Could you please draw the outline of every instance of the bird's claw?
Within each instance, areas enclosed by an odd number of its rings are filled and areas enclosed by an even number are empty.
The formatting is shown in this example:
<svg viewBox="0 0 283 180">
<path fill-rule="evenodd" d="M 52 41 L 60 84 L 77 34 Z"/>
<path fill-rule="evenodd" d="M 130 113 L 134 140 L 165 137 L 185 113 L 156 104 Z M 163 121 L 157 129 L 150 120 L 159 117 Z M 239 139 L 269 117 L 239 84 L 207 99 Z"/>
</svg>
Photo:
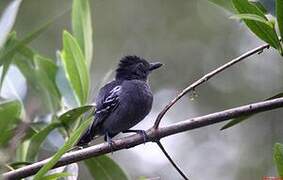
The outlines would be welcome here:
<svg viewBox="0 0 283 180">
<path fill-rule="evenodd" d="M 143 141 L 144 145 L 147 141 L 148 139 L 147 133 L 146 135 L 146 131 L 142 130 L 126 130 L 128 131 L 123 131 L 123 133 L 136 133 L 142 136 L 143 136 L 143 139 L 144 143 Z"/>
<path fill-rule="evenodd" d="M 145 144 L 148 138 L 148 137 L 145 131 L 143 130 L 137 130 L 137 133 L 141 135 L 142 137 L 143 135 L 144 144 Z"/>
<path fill-rule="evenodd" d="M 105 140 L 108 144 L 109 147 L 111 151 L 112 154 L 115 146 L 115 144 L 113 140 L 112 140 L 108 133 L 106 133 L 105 136 Z"/>
</svg>

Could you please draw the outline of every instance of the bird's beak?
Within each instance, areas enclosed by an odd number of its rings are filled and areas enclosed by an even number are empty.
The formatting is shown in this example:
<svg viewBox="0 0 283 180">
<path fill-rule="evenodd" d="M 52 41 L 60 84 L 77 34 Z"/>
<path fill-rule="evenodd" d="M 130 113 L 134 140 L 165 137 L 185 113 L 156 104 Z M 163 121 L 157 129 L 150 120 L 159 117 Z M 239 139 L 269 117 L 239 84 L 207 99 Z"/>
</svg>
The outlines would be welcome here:
<svg viewBox="0 0 283 180">
<path fill-rule="evenodd" d="M 161 67 L 163 64 L 162 64 L 158 62 L 154 63 L 150 63 L 150 65 L 149 70 L 152 71 Z"/>
</svg>

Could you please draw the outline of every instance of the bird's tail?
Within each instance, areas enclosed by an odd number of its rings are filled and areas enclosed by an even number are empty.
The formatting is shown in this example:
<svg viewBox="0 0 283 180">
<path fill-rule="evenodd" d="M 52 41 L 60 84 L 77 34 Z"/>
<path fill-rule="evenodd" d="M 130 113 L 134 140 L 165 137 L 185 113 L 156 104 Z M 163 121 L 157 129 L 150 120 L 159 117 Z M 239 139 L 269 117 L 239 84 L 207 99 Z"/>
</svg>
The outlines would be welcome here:
<svg viewBox="0 0 283 180">
<path fill-rule="evenodd" d="M 94 121 L 92 123 L 82 135 L 79 140 L 77 144 L 75 145 L 78 146 L 83 146 L 87 145 L 90 141 L 92 141 L 94 137 L 96 134 L 96 121 L 94 118 Z"/>
<path fill-rule="evenodd" d="M 88 128 L 80 138 L 77 144 L 75 145 L 78 146 L 84 146 L 88 144 L 92 139 L 92 137 L 89 131 L 89 130 Z"/>
</svg>

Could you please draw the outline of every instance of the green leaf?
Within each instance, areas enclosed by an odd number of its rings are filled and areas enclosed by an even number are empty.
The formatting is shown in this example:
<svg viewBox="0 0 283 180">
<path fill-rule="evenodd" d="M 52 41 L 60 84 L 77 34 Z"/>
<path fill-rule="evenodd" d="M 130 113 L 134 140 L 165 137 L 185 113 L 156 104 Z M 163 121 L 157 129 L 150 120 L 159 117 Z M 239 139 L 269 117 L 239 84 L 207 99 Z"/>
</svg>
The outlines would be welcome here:
<svg viewBox="0 0 283 180">
<path fill-rule="evenodd" d="M 48 112 L 56 113 L 59 108 L 60 108 L 61 104 L 61 96 L 55 81 L 57 72 L 57 67 L 55 63 L 50 59 L 40 56 L 34 53 L 31 49 L 24 45 L 21 46 L 23 47 L 19 49 L 19 53 L 23 56 L 16 56 L 13 62 L 18 68 L 25 77 L 28 83 L 32 88 L 33 91 L 36 92 L 41 99 L 43 103 L 42 103 Z"/>
<path fill-rule="evenodd" d="M 93 178 L 94 179 L 101 180 L 99 179 L 108 180 L 124 180 L 128 179 L 128 178 L 125 172 L 121 169 L 117 163 L 107 156 L 106 155 L 102 155 L 102 156 L 95 157 L 85 160 L 84 162 Z"/>
<path fill-rule="evenodd" d="M 80 48 L 75 38 L 70 34 L 66 31 L 64 31 L 63 36 L 63 45 L 64 47 L 61 56 L 62 63 L 67 77 L 74 91 L 78 101 L 81 104 L 79 105 L 83 105 L 87 102 L 89 90 L 89 75 L 84 57 Z"/>
<path fill-rule="evenodd" d="M 54 180 L 65 177 L 70 176 L 71 176 L 71 174 L 66 172 L 62 172 L 60 173 L 56 173 L 42 177 L 41 180 Z"/>
<path fill-rule="evenodd" d="M 237 124 L 238 124 L 243 121 L 258 113 L 249 113 L 251 114 L 241 116 L 238 118 L 233 119 L 222 127 L 220 130 L 223 130 L 231 127 Z M 280 93 L 278 94 L 264 100 L 269 100 L 278 98 L 283 97 L 283 93 Z"/>
<path fill-rule="evenodd" d="M 8 58 L 8 59 L 2 62 L 2 65 L 0 62 L 0 66 L 3 65 L 3 68 L 1 76 L 0 85 L 0 91 L 1 91 L 4 80 L 5 77 L 8 71 L 10 65 L 12 61 L 12 58 Z M 2 53 L 3 53 L 8 49 L 14 46 L 16 42 L 15 43 L 16 36 L 16 32 L 12 32 L 9 36 L 7 42 L 6 42 L 4 47 L 1 49 L 0 50 L 0 57 Z"/>
<path fill-rule="evenodd" d="M 264 18 L 260 16 L 253 14 L 236 14 L 232 16 L 229 18 L 234 19 L 249 20 L 251 20 L 261 22 L 271 27 L 272 28 L 273 28 L 273 24 Z"/>
<path fill-rule="evenodd" d="M 256 114 L 257 113 L 252 113 L 249 115 L 244 115 L 238 118 L 233 119 L 223 126 L 220 130 L 223 130 L 231 127 L 235 125 L 240 123 L 245 120 Z"/>
<path fill-rule="evenodd" d="M 45 164 L 37 173 L 34 177 L 34 180 L 41 180 L 42 177 L 58 162 L 62 156 L 64 154 L 74 146 L 77 142 L 81 135 L 89 125 L 90 123 L 93 119 L 92 117 L 88 117 L 79 127 L 79 128 L 74 131 L 70 137 L 65 143 L 62 148 L 59 149 L 61 150 L 58 150 L 48 163 Z"/>
<path fill-rule="evenodd" d="M 255 6 L 264 14 L 268 14 L 268 12 L 266 8 L 264 6 L 260 1 L 248 1 Z"/>
<path fill-rule="evenodd" d="M 269 45 L 282 52 L 282 48 L 280 42 L 276 33 L 275 29 L 264 23 L 258 21 L 250 20 L 246 20 L 248 19 L 244 20 L 245 23 L 252 32 L 258 37 L 269 44 Z M 261 17 L 268 21 L 263 12 L 256 6 L 248 2 L 248 0 L 232 0 L 234 6 L 240 14 L 253 14 Z"/>
<path fill-rule="evenodd" d="M 33 135 L 29 141 L 29 147 L 28 145 L 27 150 L 26 161 L 31 162 L 35 162 L 37 160 L 37 156 L 40 149 L 40 147 L 44 140 L 46 139 L 50 132 L 57 128 L 62 126 L 63 125 L 59 122 L 53 122 L 34 135 Z"/>
<path fill-rule="evenodd" d="M 30 139 L 33 137 L 43 129 L 47 126 L 46 123 L 38 122 L 32 122 L 34 123 L 29 123 L 29 125 L 25 132 L 25 135 L 22 139 L 21 143 L 17 146 L 16 153 L 16 158 L 15 156 L 16 161 L 22 162 L 26 162 L 27 158 L 28 151 L 31 145 L 33 144 L 30 144 Z"/>
<path fill-rule="evenodd" d="M 20 5 L 22 1 L 23 0 L 15 0 L 11 2 L 10 3 L 8 7 L 7 7 L 1 17 L 0 22 L 0 49 L 2 48 L 6 41 L 12 29 L 15 22 L 16 18 Z"/>
<path fill-rule="evenodd" d="M 77 122 L 75 121 L 79 118 L 85 113 L 93 108 L 94 110 L 94 106 L 90 105 L 85 105 L 87 106 L 83 106 L 69 110 L 61 115 L 60 115 L 58 119 L 63 125 L 67 130 L 68 131 L 72 123 Z"/>
<path fill-rule="evenodd" d="M 58 90 L 56 84 L 55 79 L 57 70 L 57 66 L 50 59 L 44 58 L 38 55 L 34 55 L 35 70 L 33 75 L 36 76 L 37 82 L 41 91 L 43 95 L 43 99 L 48 108 L 52 113 L 56 113 L 57 111 L 60 107 L 61 98 Z"/>
<path fill-rule="evenodd" d="M 57 60 L 57 64 L 58 70 L 56 76 L 56 84 L 62 96 L 63 101 L 63 105 L 69 108 L 77 107 L 79 106 L 79 102 L 77 100 L 75 93 L 72 88 L 65 72 L 63 64 L 61 58 L 61 54 L 58 50 L 56 54 Z"/>
<path fill-rule="evenodd" d="M 88 67 L 90 67 L 93 53 L 92 31 L 91 16 L 89 4 L 89 0 L 73 0 L 72 15 L 72 27 L 74 35 L 83 52 L 84 52 L 84 56 L 86 60 Z"/>
<path fill-rule="evenodd" d="M 279 143 L 276 143 L 274 146 L 273 158 L 275 162 L 277 169 L 277 170 L 279 177 L 281 177 L 282 179 L 283 175 L 283 145 Z"/>
<path fill-rule="evenodd" d="M 17 41 L 13 46 L 7 49 L 3 52 L 0 55 L 0 64 L 1 64 L 6 60 L 13 57 L 14 56 L 17 51 L 18 53 L 19 48 L 22 48 L 24 44 L 25 45 L 29 43 L 36 38 L 43 32 L 47 29 L 52 22 L 49 22 L 41 26 L 37 29 L 30 33 L 22 39 Z"/>
<path fill-rule="evenodd" d="M 283 38 L 283 0 L 276 0 L 276 9 L 277 21 L 278 25 L 281 38 Z"/>
<path fill-rule="evenodd" d="M 231 12 L 234 12 L 235 10 L 233 7 L 232 0 L 208 0 L 211 2 L 227 10 Z"/>
<path fill-rule="evenodd" d="M 46 30 L 51 23 L 50 21 L 49 23 L 47 23 L 42 26 L 29 34 L 21 40 L 17 40 L 16 37 L 16 33 L 14 32 L 10 34 L 10 38 L 2 49 L 0 49 L 0 66 L 3 65 L 3 72 L 1 76 L 0 86 L 0 90 L 5 77 L 5 76 L 8 70 L 9 66 L 13 59 L 13 58 L 17 52 L 19 52 L 24 55 L 27 56 L 32 56 L 33 54 L 32 50 L 29 49 L 26 45 L 36 38 L 43 32 Z"/>
<path fill-rule="evenodd" d="M 12 62 L 14 63 L 21 72 L 23 74 L 27 81 L 34 90 L 39 90 L 39 88 L 37 82 L 37 77 L 35 75 L 35 69 L 34 65 L 33 56 L 32 59 L 28 59 L 24 57 L 17 57 L 17 60 Z"/>
<path fill-rule="evenodd" d="M 11 132 L 10 130 L 14 124 L 18 121 L 21 113 L 21 104 L 19 101 L 15 100 L 13 101 L 11 101 L 1 102 L 0 107 L 0 127 L 1 131 L 0 138 L 0 146 L 7 142 L 8 139 L 11 134 Z"/>
<path fill-rule="evenodd" d="M 44 24 L 40 26 L 36 29 L 28 34 L 23 38 L 21 40 L 17 40 L 17 43 L 13 46 L 8 49 L 7 49 L 3 52 L 0 53 L 0 65 L 4 63 L 2 62 L 13 57 L 16 52 L 21 51 L 22 53 L 25 52 L 21 49 L 23 48 L 29 43 L 33 40 L 35 39 L 42 33 L 57 19 L 63 15 L 70 10 L 67 10 L 62 13 L 56 16 L 48 21 Z M 5 25 L 6 27 L 6 24 Z"/>
<path fill-rule="evenodd" d="M 26 162 L 28 151 L 30 144 L 30 139 L 35 135 L 42 129 L 45 127 L 41 127 L 41 129 L 35 128 L 34 125 L 36 125 L 36 127 L 39 123 L 29 123 L 29 125 L 25 132 L 25 136 L 23 137 L 21 142 L 17 147 L 15 158 L 16 161 L 21 162 Z M 44 123 L 40 123 L 41 125 L 39 126 L 46 126 L 46 124 Z"/>
</svg>

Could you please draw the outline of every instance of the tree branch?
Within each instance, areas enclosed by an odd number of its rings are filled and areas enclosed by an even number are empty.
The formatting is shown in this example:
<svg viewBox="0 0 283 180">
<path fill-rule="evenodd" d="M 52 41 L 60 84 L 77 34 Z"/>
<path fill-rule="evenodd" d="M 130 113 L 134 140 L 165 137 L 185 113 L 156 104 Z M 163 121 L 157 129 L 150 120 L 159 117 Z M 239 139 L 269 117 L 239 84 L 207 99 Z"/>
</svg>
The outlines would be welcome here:
<svg viewBox="0 0 283 180">
<path fill-rule="evenodd" d="M 162 151 L 163 153 L 169 161 L 178 172 L 185 180 L 189 180 L 187 177 L 182 171 L 176 164 L 167 152 L 163 146 L 160 141 L 158 141 L 156 142 L 159 147 Z"/>
<path fill-rule="evenodd" d="M 283 107 L 283 98 L 276 98 L 278 99 L 269 100 L 238 107 L 214 113 L 199 117 L 193 118 L 167 126 L 156 129 L 152 128 L 146 131 L 148 137 L 147 140 L 149 142 L 155 142 L 160 140 L 161 138 L 179 133 L 190 130 L 206 126 L 225 121 L 230 119 L 235 118 L 253 113 L 257 113 L 266 111 L 278 108 Z M 54 168 L 66 165 L 83 160 L 96 156 L 109 153 L 111 150 L 115 151 L 123 149 L 127 149 L 135 146 L 144 143 L 144 138 L 142 135 L 136 134 L 124 138 L 118 139 L 114 141 L 114 147 L 110 147 L 107 143 L 100 144 L 79 150 L 67 153 L 58 161 Z M 21 168 L 3 174 L 3 179 L 18 179 L 33 175 L 45 164 L 51 159 L 49 158 Z"/>
<path fill-rule="evenodd" d="M 195 90 L 195 88 L 204 83 L 214 76 L 228 68 L 237 63 L 257 53 L 259 54 L 260 53 L 265 49 L 269 48 L 270 47 L 268 44 L 264 44 L 247 52 L 236 58 L 221 66 L 216 69 L 205 75 L 195 82 L 186 88 L 179 94 L 170 102 L 164 108 L 159 114 L 158 117 L 157 117 L 153 127 L 156 129 L 157 129 L 161 121 L 161 120 L 168 110 L 180 99 L 186 94 L 191 91 L 194 90 Z"/>
</svg>

